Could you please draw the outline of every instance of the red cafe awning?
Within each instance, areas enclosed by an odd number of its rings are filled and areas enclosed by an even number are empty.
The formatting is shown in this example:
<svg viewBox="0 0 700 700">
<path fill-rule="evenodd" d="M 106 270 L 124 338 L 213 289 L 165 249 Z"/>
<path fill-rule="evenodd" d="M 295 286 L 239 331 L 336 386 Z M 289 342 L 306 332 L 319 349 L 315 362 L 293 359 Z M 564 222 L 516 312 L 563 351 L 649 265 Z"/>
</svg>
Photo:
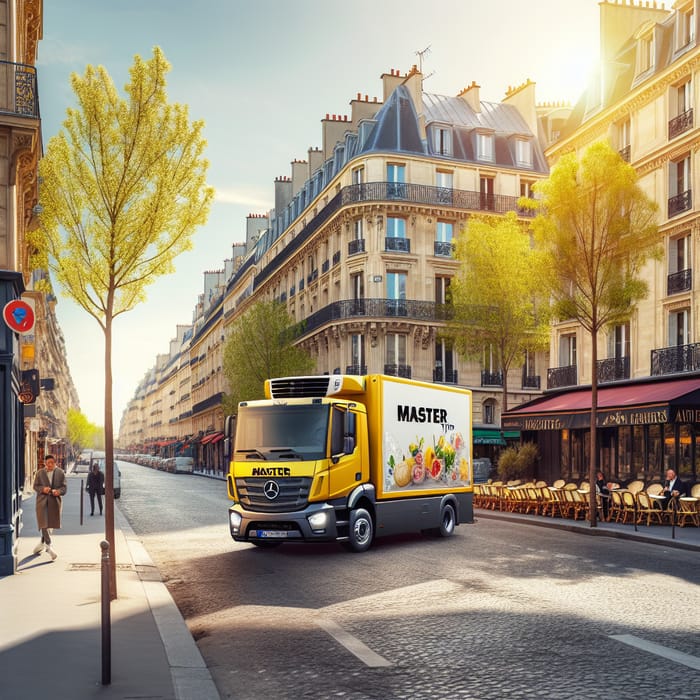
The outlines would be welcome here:
<svg viewBox="0 0 700 700">
<path fill-rule="evenodd" d="M 201 444 L 205 444 L 210 443 L 214 444 L 224 437 L 222 432 L 215 432 L 204 436 L 201 441 Z"/>
</svg>

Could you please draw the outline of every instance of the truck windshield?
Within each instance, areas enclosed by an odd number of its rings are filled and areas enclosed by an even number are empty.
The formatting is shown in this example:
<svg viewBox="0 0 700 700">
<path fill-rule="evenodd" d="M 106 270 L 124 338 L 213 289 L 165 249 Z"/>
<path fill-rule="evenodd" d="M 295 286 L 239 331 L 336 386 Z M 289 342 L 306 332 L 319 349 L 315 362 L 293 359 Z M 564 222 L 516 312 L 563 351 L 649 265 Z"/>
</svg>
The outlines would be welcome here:
<svg viewBox="0 0 700 700">
<path fill-rule="evenodd" d="M 236 429 L 235 452 L 242 456 L 249 453 L 251 459 L 270 459 L 307 460 L 324 458 L 326 453 L 329 413 L 329 405 L 315 404 L 313 405 L 288 405 L 242 406 L 239 410 Z"/>
</svg>

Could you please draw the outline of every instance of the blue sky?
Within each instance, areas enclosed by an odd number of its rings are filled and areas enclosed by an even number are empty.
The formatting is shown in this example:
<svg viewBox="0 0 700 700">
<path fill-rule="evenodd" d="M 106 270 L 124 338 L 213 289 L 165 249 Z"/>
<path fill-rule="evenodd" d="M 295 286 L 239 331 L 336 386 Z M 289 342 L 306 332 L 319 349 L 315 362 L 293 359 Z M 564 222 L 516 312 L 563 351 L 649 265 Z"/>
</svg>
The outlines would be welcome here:
<svg viewBox="0 0 700 700">
<path fill-rule="evenodd" d="M 508 88 L 530 79 L 537 83 L 537 101 L 576 100 L 597 55 L 599 16 L 598 0 L 489 0 L 443 0 L 432 5 L 414 0 L 294 0 L 197 0 L 121 0 L 117 3 L 100 0 L 46 0 L 43 33 L 38 52 L 39 86 L 44 144 L 59 131 L 67 108 L 75 103 L 69 80 L 71 72 L 83 73 L 87 64 L 104 65 L 121 92 L 135 54 L 150 58 L 153 46 L 160 46 L 173 67 L 167 79 L 169 100 L 188 104 L 192 119 L 204 119 L 210 164 L 209 181 L 218 193 L 208 223 L 195 234 L 193 250 L 176 259 L 176 272 L 151 284 L 146 302 L 114 322 L 114 430 L 137 385 L 159 353 L 167 352 L 177 324 L 190 323 L 197 296 L 203 289 L 203 271 L 221 268 L 230 255 L 232 243 L 244 240 L 247 213 L 265 213 L 272 205 L 274 177 L 290 174 L 290 161 L 305 158 L 309 147 L 321 145 L 320 121 L 327 114 L 349 114 L 349 102 L 358 92 L 381 99 L 381 74 L 395 68 L 404 73 L 419 59 L 415 52 L 431 47 L 423 62 L 426 91 L 453 96 L 474 80 L 481 85 L 481 99 L 500 101 Z M 103 425 L 103 336 L 96 322 L 59 292 L 58 317 L 64 333 L 72 375 L 80 396 L 81 410 L 95 423 Z"/>
</svg>

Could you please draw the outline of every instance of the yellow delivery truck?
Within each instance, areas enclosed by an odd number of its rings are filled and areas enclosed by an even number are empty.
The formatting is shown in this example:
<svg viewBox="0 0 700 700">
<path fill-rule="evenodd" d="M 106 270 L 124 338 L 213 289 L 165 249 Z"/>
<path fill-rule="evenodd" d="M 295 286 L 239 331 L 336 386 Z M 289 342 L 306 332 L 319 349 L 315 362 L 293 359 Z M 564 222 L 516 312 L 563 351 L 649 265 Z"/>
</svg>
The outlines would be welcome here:
<svg viewBox="0 0 700 700">
<path fill-rule="evenodd" d="M 341 541 L 355 552 L 367 550 L 375 537 L 411 531 L 427 531 L 446 537 L 452 535 L 456 524 L 473 521 L 473 484 L 471 438 L 472 402 L 470 390 L 381 375 L 326 375 L 268 379 L 265 386 L 266 399 L 239 403 L 227 485 L 233 504 L 228 511 L 232 539 L 265 547 L 291 542 Z"/>
</svg>

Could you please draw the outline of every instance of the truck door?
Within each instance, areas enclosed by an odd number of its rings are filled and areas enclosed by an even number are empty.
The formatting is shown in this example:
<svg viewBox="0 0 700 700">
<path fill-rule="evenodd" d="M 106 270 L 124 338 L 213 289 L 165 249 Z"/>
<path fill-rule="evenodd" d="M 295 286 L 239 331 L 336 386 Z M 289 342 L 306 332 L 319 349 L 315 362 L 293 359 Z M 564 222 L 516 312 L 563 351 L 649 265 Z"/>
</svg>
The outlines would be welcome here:
<svg viewBox="0 0 700 700">
<path fill-rule="evenodd" d="M 360 452 L 357 445 L 356 424 L 356 415 L 345 407 L 334 406 L 331 415 L 331 456 L 329 497 L 334 498 L 345 496 L 361 479 L 361 463 Z"/>
</svg>

